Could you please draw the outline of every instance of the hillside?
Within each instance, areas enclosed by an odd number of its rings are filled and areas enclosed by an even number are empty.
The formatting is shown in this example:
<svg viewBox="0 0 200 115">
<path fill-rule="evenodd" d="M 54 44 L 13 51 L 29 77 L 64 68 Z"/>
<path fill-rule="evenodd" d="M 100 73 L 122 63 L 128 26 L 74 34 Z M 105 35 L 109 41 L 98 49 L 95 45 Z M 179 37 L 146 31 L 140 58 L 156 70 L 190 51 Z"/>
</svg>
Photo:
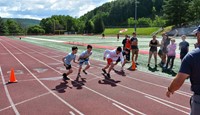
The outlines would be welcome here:
<svg viewBox="0 0 200 115">
<path fill-rule="evenodd" d="M 3 20 L 11 19 L 17 22 L 23 27 L 25 27 L 23 28 L 31 26 L 35 25 L 39 25 L 40 21 L 41 20 L 30 19 L 16 18 L 3 18 Z"/>
<path fill-rule="evenodd" d="M 98 7 L 82 16 L 83 17 L 79 17 L 83 20 L 89 20 L 94 18 L 98 16 L 101 16 L 103 19 L 105 26 L 126 26 L 128 18 L 133 17 L 135 17 L 135 1 L 133 0 L 117 0 L 115 1 L 109 2 L 102 5 L 103 6 Z M 155 16 L 156 15 L 162 15 L 161 11 L 162 11 L 163 0 L 137 0 L 139 1 L 137 5 L 137 17 L 139 18 L 143 17 L 148 18 L 152 18 L 153 12 Z M 154 12 L 153 10 L 154 8 Z"/>
</svg>

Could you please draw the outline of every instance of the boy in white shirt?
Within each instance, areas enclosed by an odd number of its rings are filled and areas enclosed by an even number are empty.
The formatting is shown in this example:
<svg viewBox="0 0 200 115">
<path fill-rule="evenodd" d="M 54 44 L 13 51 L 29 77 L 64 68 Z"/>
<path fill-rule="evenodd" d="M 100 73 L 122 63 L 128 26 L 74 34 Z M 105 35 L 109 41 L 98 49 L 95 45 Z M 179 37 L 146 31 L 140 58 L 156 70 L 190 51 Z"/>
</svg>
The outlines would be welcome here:
<svg viewBox="0 0 200 115">
<path fill-rule="evenodd" d="M 124 58 L 122 54 L 122 48 L 121 47 L 117 47 L 117 49 L 111 50 L 107 50 L 109 49 L 105 50 L 103 59 L 105 59 L 103 60 L 107 59 L 107 64 L 103 69 L 102 67 L 102 71 L 106 74 L 107 74 L 107 77 L 110 78 L 110 72 L 116 64 L 113 63 L 116 62 L 120 56 L 121 63 L 124 63 Z M 106 71 L 107 67 L 108 68 L 109 68 L 107 73 Z"/>
</svg>

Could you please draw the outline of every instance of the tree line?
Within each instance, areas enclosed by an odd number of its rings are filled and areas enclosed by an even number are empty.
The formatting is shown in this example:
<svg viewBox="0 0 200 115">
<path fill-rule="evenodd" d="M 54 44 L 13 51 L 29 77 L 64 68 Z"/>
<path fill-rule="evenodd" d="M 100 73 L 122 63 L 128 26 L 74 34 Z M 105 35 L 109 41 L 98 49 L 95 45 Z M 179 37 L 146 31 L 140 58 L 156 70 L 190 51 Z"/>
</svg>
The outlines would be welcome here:
<svg viewBox="0 0 200 115">
<path fill-rule="evenodd" d="M 64 32 L 77 33 L 97 33 L 95 34 L 102 33 L 106 27 L 114 27 L 118 26 L 132 27 L 136 24 L 138 26 L 153 27 L 158 26 L 156 27 L 161 27 L 171 25 L 178 27 L 191 24 L 198 25 L 200 17 L 200 0 L 136 0 L 117 0 L 110 2 L 106 3 L 101 6 L 94 9 L 94 10 L 90 11 L 79 18 L 75 18 L 70 16 L 58 15 L 54 15 L 50 17 L 42 19 L 38 25 L 31 26 L 27 28 L 23 28 L 21 24 L 14 21 L 15 20 L 8 19 L 4 22 L 0 17 L 0 34 L 2 35 L 26 33 L 29 34 L 63 34 Z M 135 18 L 135 7 L 137 4 L 137 21 Z"/>
</svg>

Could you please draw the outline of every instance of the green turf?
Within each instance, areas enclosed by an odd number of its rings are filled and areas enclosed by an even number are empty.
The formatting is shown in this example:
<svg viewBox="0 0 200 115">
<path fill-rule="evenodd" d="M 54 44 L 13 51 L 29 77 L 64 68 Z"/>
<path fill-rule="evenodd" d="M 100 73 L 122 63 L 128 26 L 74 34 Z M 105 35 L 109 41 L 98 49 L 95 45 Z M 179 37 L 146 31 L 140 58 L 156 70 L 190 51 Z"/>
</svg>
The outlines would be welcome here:
<svg viewBox="0 0 200 115">
<path fill-rule="evenodd" d="M 106 28 L 104 32 L 103 32 L 106 36 L 109 35 L 114 35 L 118 34 L 120 30 L 127 29 L 127 31 L 119 34 L 123 35 L 128 34 L 129 35 L 133 35 L 131 34 L 135 31 L 134 28 Z M 157 31 L 158 29 L 159 31 L 159 27 L 149 27 L 147 28 L 137 28 L 137 30 L 136 30 L 138 35 L 151 35 L 152 33 Z"/>
<path fill-rule="evenodd" d="M 118 41 L 117 42 L 116 37 L 109 37 L 105 39 L 101 39 L 101 36 L 30 36 L 33 37 L 47 39 L 52 39 L 66 41 L 76 41 L 89 44 L 96 44 L 110 46 L 121 46 L 121 42 L 124 38 L 125 37 L 120 37 L 120 41 Z M 44 41 L 35 40 L 23 38 L 22 40 L 28 42 L 42 46 L 48 47 L 66 52 L 66 53 L 71 51 L 71 49 L 72 45 L 65 44 L 63 43 L 59 43 Z M 147 67 L 148 57 L 148 55 L 144 55 L 140 54 L 138 58 L 138 62 L 140 65 L 138 66 L 138 70 L 139 70 L 152 73 L 165 77 L 172 77 L 172 75 L 168 73 L 163 73 L 161 68 L 159 67 L 158 66 L 158 71 L 149 70 Z M 151 39 L 150 37 L 138 37 L 139 42 L 139 46 L 140 50 L 149 50 L 148 44 Z M 102 59 L 103 57 L 103 53 L 105 49 L 101 49 L 93 48 L 93 54 L 91 58 L 96 60 L 103 61 Z M 181 60 L 176 58 L 174 64 L 174 68 L 172 69 L 176 72 L 178 72 L 180 66 Z M 190 50 L 194 49 L 194 45 L 193 45 L 196 41 L 197 40 L 192 37 L 190 38 L 187 39 L 187 40 L 190 44 Z M 79 48 L 78 55 L 83 51 L 86 50 L 86 47 L 80 46 L 77 47 Z M 180 37 L 177 37 L 176 39 L 176 43 L 178 44 L 181 41 Z M 151 66 L 154 67 L 154 60 L 152 56 Z M 130 67 L 130 63 L 129 62 L 126 66 L 126 68 Z M 176 52 L 179 53 L 178 46 L 178 45 L 177 44 L 177 49 Z M 161 38 L 159 35 L 158 38 L 159 42 L 161 39 Z M 158 56 L 158 62 L 160 62 L 160 58 Z M 15 40 L 15 36 L 10 38 L 14 38 Z"/>
</svg>

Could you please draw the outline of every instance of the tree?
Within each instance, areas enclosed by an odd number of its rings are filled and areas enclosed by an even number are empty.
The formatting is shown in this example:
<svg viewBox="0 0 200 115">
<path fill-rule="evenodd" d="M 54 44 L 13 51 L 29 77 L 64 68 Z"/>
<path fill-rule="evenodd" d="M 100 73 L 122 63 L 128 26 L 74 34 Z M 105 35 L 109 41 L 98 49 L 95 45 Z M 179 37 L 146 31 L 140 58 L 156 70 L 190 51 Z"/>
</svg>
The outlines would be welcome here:
<svg viewBox="0 0 200 115">
<path fill-rule="evenodd" d="M 170 25 L 181 26 L 186 20 L 186 13 L 188 12 L 186 12 L 188 8 L 188 2 L 187 4 L 186 0 L 166 0 L 164 1 L 165 5 L 163 6 L 164 14 L 165 19 L 167 19 L 167 24 Z"/>
<path fill-rule="evenodd" d="M 94 24 L 91 20 L 87 20 L 89 21 L 86 21 L 85 25 L 85 29 L 86 33 L 93 33 L 94 29 Z"/>
<path fill-rule="evenodd" d="M 28 28 L 27 33 L 30 34 L 36 34 L 34 35 L 44 34 L 45 32 L 45 31 L 41 26 L 37 25 L 33 26 L 32 26 Z"/>
<path fill-rule="evenodd" d="M 199 18 L 200 20 L 200 6 L 199 8 L 200 4 L 200 1 L 198 0 L 192 0 L 189 4 L 189 10 L 186 11 L 188 11 L 187 14 L 187 21 L 191 21 L 195 23 L 196 24 L 200 23 Z"/>
<path fill-rule="evenodd" d="M 149 27 L 151 25 L 152 21 L 150 18 L 139 18 L 138 21 L 138 25 L 140 26 L 144 26 Z"/>
<path fill-rule="evenodd" d="M 0 18 L 0 35 L 7 35 L 9 33 L 8 30 L 8 29 L 5 23 L 1 17 Z"/>
<path fill-rule="evenodd" d="M 13 20 L 9 19 L 6 21 L 6 24 L 8 28 L 9 34 L 18 34 L 16 35 L 21 34 L 23 33 L 23 30 L 17 22 Z"/>
<path fill-rule="evenodd" d="M 129 28 L 130 26 L 134 26 L 135 22 L 135 21 L 133 17 L 129 17 L 131 18 L 128 18 L 128 24 Z"/>
<path fill-rule="evenodd" d="M 165 20 L 160 17 L 156 15 L 155 17 L 155 21 L 154 19 L 153 22 L 151 26 L 156 27 L 161 27 L 165 26 L 166 22 L 166 20 Z"/>
<path fill-rule="evenodd" d="M 94 21 L 94 32 L 97 33 L 102 33 L 104 30 L 105 29 L 103 21 L 100 15 L 99 17 L 97 17 Z"/>
</svg>

